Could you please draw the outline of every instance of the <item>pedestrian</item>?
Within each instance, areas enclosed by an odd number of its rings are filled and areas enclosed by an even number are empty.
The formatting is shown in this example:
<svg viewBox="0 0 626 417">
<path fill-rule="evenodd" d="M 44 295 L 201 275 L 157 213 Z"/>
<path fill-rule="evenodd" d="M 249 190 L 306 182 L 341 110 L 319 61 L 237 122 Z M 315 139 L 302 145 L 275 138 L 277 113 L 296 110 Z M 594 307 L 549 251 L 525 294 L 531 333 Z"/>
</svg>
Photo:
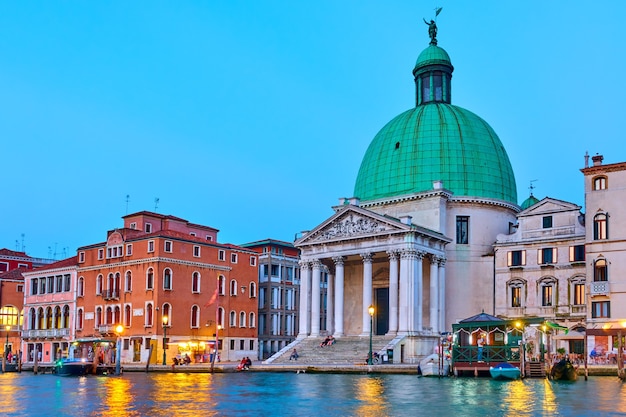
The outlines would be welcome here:
<svg viewBox="0 0 626 417">
<path fill-rule="evenodd" d="M 289 360 L 293 360 L 297 361 L 299 354 L 298 354 L 296 349 L 294 348 L 290 357 L 289 356 Z"/>
</svg>

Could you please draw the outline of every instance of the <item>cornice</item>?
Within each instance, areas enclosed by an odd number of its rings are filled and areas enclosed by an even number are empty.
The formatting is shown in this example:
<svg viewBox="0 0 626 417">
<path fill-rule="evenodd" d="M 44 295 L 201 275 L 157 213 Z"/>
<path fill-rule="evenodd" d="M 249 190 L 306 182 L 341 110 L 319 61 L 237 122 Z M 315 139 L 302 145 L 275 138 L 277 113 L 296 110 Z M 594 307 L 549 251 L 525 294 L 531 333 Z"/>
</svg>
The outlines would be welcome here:
<svg viewBox="0 0 626 417">
<path fill-rule="evenodd" d="M 233 269 L 230 267 L 205 263 L 180 260 L 180 259 L 160 257 L 153 257 L 151 258 L 145 258 L 115 263 L 110 263 L 77 268 L 78 273 L 109 268 L 121 268 L 129 266 L 152 263 L 157 263 L 161 262 L 194 267 L 210 269 L 222 271 L 229 271 Z"/>
</svg>

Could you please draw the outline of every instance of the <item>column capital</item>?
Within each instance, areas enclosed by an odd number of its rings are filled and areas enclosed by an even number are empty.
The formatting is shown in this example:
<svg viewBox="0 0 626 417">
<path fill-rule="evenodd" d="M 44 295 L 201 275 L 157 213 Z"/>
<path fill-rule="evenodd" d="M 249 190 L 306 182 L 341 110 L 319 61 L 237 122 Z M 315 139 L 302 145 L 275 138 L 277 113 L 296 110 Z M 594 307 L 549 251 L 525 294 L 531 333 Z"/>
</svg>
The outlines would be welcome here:
<svg viewBox="0 0 626 417">
<path fill-rule="evenodd" d="M 321 269 L 323 265 L 320 259 L 316 258 L 311 261 L 312 267 L 314 269 Z"/>
<path fill-rule="evenodd" d="M 359 255 L 362 257 L 364 263 L 372 263 L 373 253 L 369 252 L 367 253 L 363 253 Z"/>
<path fill-rule="evenodd" d="M 402 259 L 415 259 L 422 260 L 423 258 L 427 253 L 424 251 L 413 249 L 406 249 L 406 248 L 401 250 L 400 255 Z"/>
<path fill-rule="evenodd" d="M 445 265 L 446 261 L 446 258 L 443 256 L 436 255 L 434 254 L 430 254 L 429 256 L 433 264 L 438 264 L 436 265 L 441 266 Z"/>
<path fill-rule="evenodd" d="M 337 257 L 333 257 L 332 259 L 336 266 L 337 265 L 343 265 L 345 260 L 345 257 L 341 256 L 335 256 Z"/>
<path fill-rule="evenodd" d="M 399 251 L 395 250 L 390 250 L 385 253 L 387 253 L 390 260 L 393 261 L 399 259 L 400 253 Z"/>
<path fill-rule="evenodd" d="M 311 269 L 311 261 L 308 259 L 301 259 L 298 261 L 298 265 L 299 263 L 301 269 Z"/>
</svg>

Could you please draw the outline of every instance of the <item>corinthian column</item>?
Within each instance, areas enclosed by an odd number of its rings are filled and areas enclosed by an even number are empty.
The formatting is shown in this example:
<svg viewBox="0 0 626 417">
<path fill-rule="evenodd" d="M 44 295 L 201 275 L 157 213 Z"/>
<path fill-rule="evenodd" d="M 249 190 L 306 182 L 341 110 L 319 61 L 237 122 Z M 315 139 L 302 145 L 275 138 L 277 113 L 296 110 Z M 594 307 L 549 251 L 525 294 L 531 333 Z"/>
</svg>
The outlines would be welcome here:
<svg viewBox="0 0 626 417">
<path fill-rule="evenodd" d="M 299 329 L 298 338 L 307 337 L 310 331 L 309 322 L 310 324 L 309 315 L 309 311 L 310 307 L 309 302 L 309 297 L 311 273 L 311 267 L 309 262 L 301 259 L 299 262 L 301 274 L 300 283 L 299 312 L 298 310 L 299 318 Z"/>
<path fill-rule="evenodd" d="M 439 266 L 438 270 L 439 292 L 439 327 L 441 331 L 446 330 L 446 311 L 445 294 L 446 288 L 445 271 L 445 267 L 446 259 L 441 257 L 440 257 L 438 262 Z"/>
<path fill-rule="evenodd" d="M 398 315 L 399 289 L 398 260 L 399 254 L 395 251 L 388 251 L 387 253 L 389 257 L 389 329 L 388 334 L 396 334 L 398 331 Z"/>
<path fill-rule="evenodd" d="M 424 257 L 426 253 L 423 251 L 417 251 L 415 255 L 415 265 L 414 269 L 415 275 L 415 284 L 413 294 L 412 306 L 414 310 L 414 316 L 415 318 L 414 325 L 411 330 L 419 332 L 423 331 L 423 270 L 422 266 Z"/>
<path fill-rule="evenodd" d="M 310 335 L 314 337 L 319 336 L 320 330 L 320 291 L 321 273 L 322 265 L 319 259 L 313 259 L 313 267 L 311 285 L 311 330 Z"/>
<path fill-rule="evenodd" d="M 431 253 L 430 258 L 430 322 L 432 329 L 432 331 L 438 333 L 439 331 L 439 297 L 438 292 L 439 288 L 438 269 L 438 263 L 439 257 Z"/>
<path fill-rule="evenodd" d="M 370 323 L 369 306 L 372 305 L 372 253 L 361 254 L 363 261 L 363 293 L 362 316 L 362 330 L 361 335 L 365 336 L 370 334 Z"/>
<path fill-rule="evenodd" d="M 339 337 L 343 336 L 344 332 L 343 320 L 344 310 L 344 257 L 334 257 L 333 260 L 335 263 L 335 301 L 334 305 L 335 309 L 334 318 L 334 336 Z"/>
</svg>

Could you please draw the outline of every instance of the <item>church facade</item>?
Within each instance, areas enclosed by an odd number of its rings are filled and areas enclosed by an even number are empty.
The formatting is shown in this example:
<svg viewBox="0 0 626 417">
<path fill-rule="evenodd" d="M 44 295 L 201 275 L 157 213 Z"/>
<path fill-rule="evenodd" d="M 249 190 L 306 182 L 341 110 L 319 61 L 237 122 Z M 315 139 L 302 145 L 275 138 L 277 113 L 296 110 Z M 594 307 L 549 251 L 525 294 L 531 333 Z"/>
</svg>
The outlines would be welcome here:
<svg viewBox="0 0 626 417">
<path fill-rule="evenodd" d="M 415 362 L 422 356 L 431 352 L 441 333 L 450 330 L 452 323 L 481 311 L 494 311 L 494 259 L 493 244 L 499 234 L 509 233 L 519 211 L 514 174 L 504 147 L 494 130 L 477 115 L 451 103 L 452 63 L 446 51 L 438 46 L 435 32 L 428 47 L 420 54 L 413 70 L 416 96 L 416 106 L 400 114 L 383 127 L 369 145 L 361 164 L 352 198 L 341 198 L 333 215 L 295 241 L 295 246 L 301 250 L 301 282 L 298 338 L 316 337 L 328 332 L 336 337 L 369 335 L 371 325 L 375 335 L 387 335 L 395 357 L 404 362 Z M 320 278 L 324 272 L 328 274 L 326 300 L 320 300 Z"/>
</svg>

